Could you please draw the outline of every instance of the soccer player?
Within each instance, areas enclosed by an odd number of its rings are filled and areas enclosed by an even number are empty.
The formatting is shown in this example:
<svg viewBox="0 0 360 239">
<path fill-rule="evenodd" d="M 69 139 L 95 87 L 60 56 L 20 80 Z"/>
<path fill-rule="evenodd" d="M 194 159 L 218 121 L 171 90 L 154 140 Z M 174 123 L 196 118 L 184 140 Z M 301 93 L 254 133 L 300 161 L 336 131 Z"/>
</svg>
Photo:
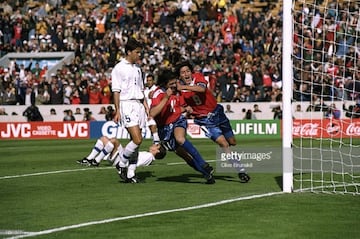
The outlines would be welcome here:
<svg viewBox="0 0 360 239">
<path fill-rule="evenodd" d="M 116 138 L 109 138 L 106 136 L 101 136 L 96 142 L 93 147 L 89 155 L 80 160 L 77 161 L 79 164 L 87 166 L 98 166 L 102 160 L 107 160 L 112 163 L 113 166 L 116 166 L 120 160 L 120 155 L 124 149 Z M 154 160 L 159 159 L 163 159 L 166 154 L 166 149 L 159 144 L 154 144 L 150 146 L 148 151 L 140 151 L 138 155 L 137 167 L 142 166 L 149 166 Z M 124 182 L 133 182 L 129 180 Z"/>
<path fill-rule="evenodd" d="M 146 80 L 146 87 L 144 91 L 145 98 L 149 107 L 151 106 L 151 100 L 154 92 L 157 87 L 156 86 L 154 76 L 155 75 L 149 74 L 145 76 Z M 160 141 L 157 130 L 157 126 L 155 121 L 149 114 L 146 123 L 146 124 L 149 128 L 153 139 L 153 143 L 155 144 L 159 144 L 161 142 Z"/>
<path fill-rule="evenodd" d="M 208 89 L 206 80 L 200 72 L 193 74 L 193 67 L 189 61 L 183 61 L 177 65 L 176 70 L 179 77 L 179 80 L 177 84 L 177 88 L 181 93 L 187 105 L 192 107 L 191 115 L 194 119 L 194 123 L 199 125 L 205 133 L 205 135 L 220 146 L 224 151 L 228 151 L 231 146 L 235 146 L 236 142 L 230 122 L 226 115 L 225 115 L 223 106 L 217 103 L 216 99 L 210 89 Z M 243 167 L 238 173 L 239 180 L 244 183 L 248 182 L 250 178 Z"/>
<path fill-rule="evenodd" d="M 118 168 L 121 171 L 127 171 L 126 178 L 122 178 L 123 180 L 137 183 L 138 181 L 135 173 L 139 150 L 139 148 L 143 140 L 142 135 L 142 130 L 145 126 L 147 115 L 149 110 L 146 99 L 144 101 L 144 90 L 143 75 L 139 66 L 136 64 L 139 60 L 143 45 L 132 37 L 129 37 L 125 47 L 126 56 L 120 62 L 116 64 L 111 74 L 112 82 L 112 89 L 114 100 L 115 109 L 114 120 L 116 123 L 120 122 L 127 130 L 130 135 L 130 140 L 125 147 L 123 152 L 120 156 Z M 125 173 L 119 172 L 121 178 Z"/>
<path fill-rule="evenodd" d="M 215 183 L 213 175 L 213 168 L 203 159 L 198 151 L 186 137 L 187 121 L 183 114 L 187 110 L 191 110 L 183 108 L 184 102 L 182 96 L 177 92 L 176 85 L 177 80 L 175 73 L 170 70 L 164 70 L 158 77 L 157 85 L 158 87 L 153 94 L 152 103 L 150 111 L 150 115 L 154 118 L 157 124 L 159 136 L 162 142 L 168 150 L 175 151 L 180 147 L 186 150 L 189 155 L 191 155 L 193 167 L 205 177 L 207 185 Z"/>
</svg>

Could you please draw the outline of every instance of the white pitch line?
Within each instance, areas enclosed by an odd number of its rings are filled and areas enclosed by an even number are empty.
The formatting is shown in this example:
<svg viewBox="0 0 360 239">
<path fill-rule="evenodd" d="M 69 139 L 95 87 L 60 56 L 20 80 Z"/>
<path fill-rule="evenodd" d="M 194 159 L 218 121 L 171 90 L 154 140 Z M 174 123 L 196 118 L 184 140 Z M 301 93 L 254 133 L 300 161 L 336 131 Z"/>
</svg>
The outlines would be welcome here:
<svg viewBox="0 0 360 239">
<path fill-rule="evenodd" d="M 83 171 L 99 169 L 101 170 L 108 169 L 112 169 L 115 167 L 109 166 L 105 167 L 89 167 L 76 169 L 62 170 L 53 171 L 43 172 L 33 173 L 17 175 L 1 176 L 0 175 L 0 180 L 7 179 L 18 178 L 34 176 L 38 176 L 47 175 L 64 173 L 73 172 Z M 170 166 L 179 165 L 187 164 L 184 162 L 176 162 L 172 163 L 167 163 L 166 165 Z M 211 160 L 207 162 L 212 162 L 217 160 Z M 151 165 L 153 166 L 157 166 L 156 163 L 155 165 Z"/>
<path fill-rule="evenodd" d="M 152 212 L 127 216 L 108 219 L 98 221 L 94 221 L 78 224 L 56 228 L 35 232 L 30 232 L 27 234 L 9 237 L 5 239 L 16 239 L 44 235 L 62 231 L 95 225 L 102 224 L 131 219 L 151 216 L 171 213 L 178 212 L 193 210 L 217 206 L 234 202 L 239 201 L 268 197 L 276 195 L 284 194 L 284 192 L 271 192 L 269 193 L 261 194 L 242 197 L 231 199 L 223 200 L 211 203 L 203 204 L 195 206 L 159 211 Z"/>
<path fill-rule="evenodd" d="M 12 235 L 27 234 L 31 232 L 25 232 L 21 230 L 0 230 L 0 235 Z"/>
<path fill-rule="evenodd" d="M 109 169 L 104 167 L 100 168 L 91 168 L 89 167 L 87 168 L 76 169 L 66 170 L 51 171 L 45 172 L 32 173 L 28 174 L 16 175 L 4 176 L 0 177 L 0 180 L 4 179 L 19 178 L 24 177 L 37 176 L 46 175 L 55 174 L 71 172 L 83 171 L 97 169 Z"/>
</svg>

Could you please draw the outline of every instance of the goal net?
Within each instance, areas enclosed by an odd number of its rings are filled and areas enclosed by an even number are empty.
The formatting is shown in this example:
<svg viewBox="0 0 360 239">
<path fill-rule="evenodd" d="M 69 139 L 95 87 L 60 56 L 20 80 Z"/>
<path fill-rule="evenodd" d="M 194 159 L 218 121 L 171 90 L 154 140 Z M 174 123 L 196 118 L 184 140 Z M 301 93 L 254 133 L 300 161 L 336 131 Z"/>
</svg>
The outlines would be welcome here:
<svg viewBox="0 0 360 239">
<path fill-rule="evenodd" d="M 360 1 L 348 0 L 292 0 L 292 51 L 291 55 L 292 63 L 292 90 L 292 121 L 293 179 L 293 190 L 300 191 L 343 193 L 360 194 L 360 21 L 359 17 Z"/>
</svg>

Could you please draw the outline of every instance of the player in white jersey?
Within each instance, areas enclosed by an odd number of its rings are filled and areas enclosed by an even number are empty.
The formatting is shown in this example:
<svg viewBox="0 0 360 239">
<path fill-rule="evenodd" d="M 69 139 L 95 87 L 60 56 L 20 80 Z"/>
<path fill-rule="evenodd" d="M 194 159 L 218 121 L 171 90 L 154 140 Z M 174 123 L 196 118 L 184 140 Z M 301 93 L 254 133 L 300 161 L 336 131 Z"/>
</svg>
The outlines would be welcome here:
<svg viewBox="0 0 360 239">
<path fill-rule="evenodd" d="M 124 148 L 122 146 L 116 138 L 109 138 L 106 136 L 101 136 L 95 143 L 89 155 L 80 160 L 76 161 L 80 164 L 87 166 L 98 166 L 102 160 L 106 160 L 110 162 L 113 166 L 117 166 L 120 159 L 119 154 L 123 153 Z M 163 159 L 166 154 L 166 149 L 158 144 L 154 144 L 150 146 L 148 151 L 140 151 L 138 155 L 137 167 L 142 166 L 149 166 L 154 160 L 159 159 Z M 127 182 L 133 182 L 130 180 L 126 181 Z"/>
<path fill-rule="evenodd" d="M 151 105 L 151 101 L 153 93 L 157 87 L 155 83 L 154 75 L 151 74 L 147 74 L 145 78 L 146 80 L 145 85 L 146 83 L 146 87 L 144 91 L 145 99 L 147 100 L 147 104 L 150 108 Z M 151 132 L 154 144 L 156 144 L 160 143 L 160 139 L 158 135 L 156 123 L 154 119 L 152 117 L 148 116 L 146 123 L 146 124 L 149 128 Z"/>
<path fill-rule="evenodd" d="M 127 171 L 126 177 L 123 176 L 126 174 L 119 172 L 123 180 L 137 183 L 138 181 L 135 173 L 139 150 L 139 148 L 143 140 L 142 135 L 142 130 L 145 126 L 146 120 L 149 110 L 146 99 L 144 101 L 144 87 L 143 76 L 140 67 L 136 64 L 139 60 L 143 45 L 132 37 L 129 37 L 125 47 L 126 56 L 120 62 L 116 64 L 111 74 L 112 82 L 112 89 L 114 100 L 115 109 L 114 120 L 116 123 L 120 122 L 127 130 L 130 135 L 130 141 L 125 147 L 120 157 L 119 165 L 116 167 L 121 171 Z"/>
</svg>

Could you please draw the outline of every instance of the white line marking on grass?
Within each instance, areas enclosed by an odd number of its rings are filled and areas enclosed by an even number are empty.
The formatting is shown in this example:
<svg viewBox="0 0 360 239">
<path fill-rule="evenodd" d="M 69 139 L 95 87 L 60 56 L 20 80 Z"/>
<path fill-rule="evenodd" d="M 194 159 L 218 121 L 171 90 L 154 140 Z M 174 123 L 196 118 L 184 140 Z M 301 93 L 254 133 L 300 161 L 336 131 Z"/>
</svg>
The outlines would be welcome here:
<svg viewBox="0 0 360 239">
<path fill-rule="evenodd" d="M 212 207 L 239 201 L 254 199 L 273 196 L 276 195 L 284 194 L 284 192 L 272 192 L 268 193 L 262 194 L 242 197 L 231 199 L 223 200 L 216 202 L 193 206 L 182 208 L 159 211 L 133 215 L 109 219 L 97 221 L 88 222 L 84 223 L 61 227 L 35 232 L 29 232 L 28 234 L 5 238 L 8 239 L 16 239 L 36 236 L 49 234 L 57 232 L 89 226 L 108 223 L 126 220 L 131 219 L 151 216 L 171 213 L 178 212 L 193 210 L 198 209 Z"/>
<path fill-rule="evenodd" d="M 0 235 L 15 235 L 24 234 L 28 234 L 31 232 L 27 232 L 20 230 L 0 230 Z"/>
<path fill-rule="evenodd" d="M 103 170 L 106 169 L 112 169 L 115 167 L 109 166 L 105 167 L 89 167 L 77 169 L 61 170 L 44 172 L 34 173 L 25 174 L 17 175 L 2 176 L 1 175 L 0 180 L 6 179 L 19 178 L 25 177 L 36 176 L 47 175 L 64 173 L 73 172 L 83 171 L 99 169 Z M 167 163 L 166 165 L 170 166 L 179 165 L 187 164 L 184 162 L 176 162 L 172 163 Z M 215 160 L 211 161 L 211 160 L 207 162 L 212 162 L 217 160 Z M 157 166 L 155 165 L 157 164 L 153 165 L 151 166 Z"/>
<path fill-rule="evenodd" d="M 18 175 L 4 176 L 0 177 L 0 180 L 3 179 L 19 178 L 23 177 L 38 176 L 45 175 L 56 174 L 70 172 L 84 171 L 88 170 L 101 169 L 108 169 L 113 167 L 104 168 L 106 167 L 98 168 L 92 168 L 88 167 L 90 168 L 73 169 L 69 170 L 64 170 L 52 171 L 44 172 L 34 173 Z"/>
</svg>

